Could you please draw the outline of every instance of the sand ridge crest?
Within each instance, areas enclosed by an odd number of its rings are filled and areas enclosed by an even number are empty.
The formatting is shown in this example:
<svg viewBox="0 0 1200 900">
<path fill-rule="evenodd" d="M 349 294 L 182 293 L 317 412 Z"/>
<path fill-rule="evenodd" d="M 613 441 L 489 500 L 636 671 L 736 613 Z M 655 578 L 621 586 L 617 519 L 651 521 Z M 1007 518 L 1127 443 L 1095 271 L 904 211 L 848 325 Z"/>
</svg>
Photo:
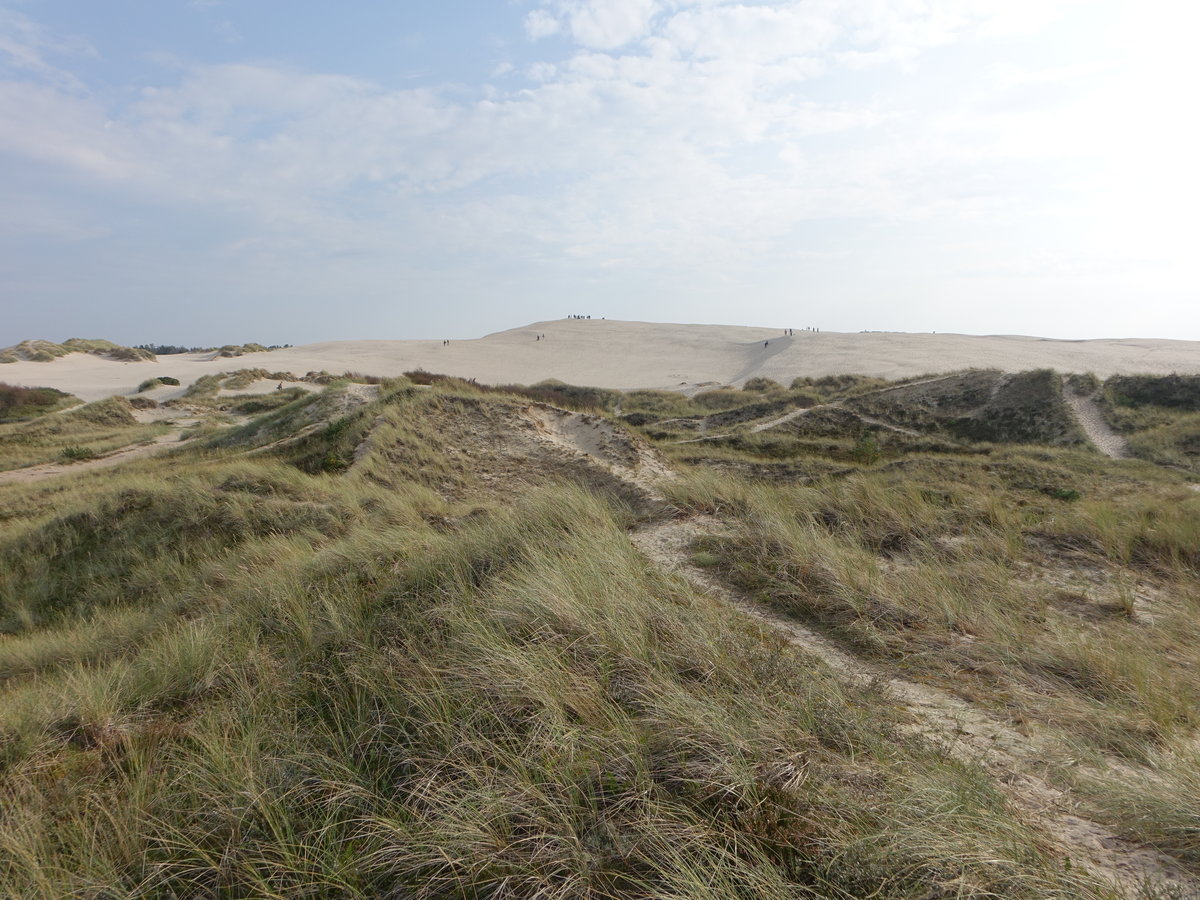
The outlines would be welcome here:
<svg viewBox="0 0 1200 900">
<path fill-rule="evenodd" d="M 794 377 L 857 373 L 892 379 L 971 368 L 997 368 L 1010 373 L 1041 368 L 1106 376 L 1122 373 L 1200 373 L 1200 342 L 1146 339 L 1068 341 L 1033 337 L 878 332 L 846 333 L 799 331 L 785 338 L 783 328 L 635 322 L 591 319 L 540 322 L 470 340 L 370 340 L 324 342 L 254 354 L 241 361 L 190 353 L 159 357 L 157 361 L 121 362 L 79 353 L 46 362 L 23 361 L 0 365 L 0 379 L 9 383 L 59 388 L 87 400 L 134 393 L 141 382 L 162 375 L 177 377 L 186 386 L 200 377 L 249 365 L 275 371 L 350 371 L 390 378 L 417 369 L 495 384 L 533 384 L 547 379 L 623 390 L 645 388 L 691 391 L 715 384 L 739 385 L 751 377 L 767 377 L 786 383 Z"/>
</svg>

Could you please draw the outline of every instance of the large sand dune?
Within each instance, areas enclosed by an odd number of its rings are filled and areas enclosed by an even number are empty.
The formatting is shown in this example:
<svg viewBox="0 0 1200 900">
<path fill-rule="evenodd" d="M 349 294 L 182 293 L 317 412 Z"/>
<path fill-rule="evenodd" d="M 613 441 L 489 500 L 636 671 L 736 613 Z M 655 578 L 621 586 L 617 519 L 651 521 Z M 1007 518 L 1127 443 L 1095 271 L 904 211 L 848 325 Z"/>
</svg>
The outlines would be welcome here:
<svg viewBox="0 0 1200 900">
<path fill-rule="evenodd" d="M 1146 339 L 1068 341 L 1019 336 L 978 336 L 947 334 L 797 332 L 785 337 L 780 329 L 571 319 L 538 323 L 444 346 L 442 340 L 354 341 L 324 342 L 230 359 L 203 354 L 162 355 L 157 362 L 123 363 L 78 353 L 46 363 L 22 362 L 0 365 L 0 382 L 55 387 L 89 400 L 134 392 L 142 381 L 160 375 L 175 376 L 186 386 L 202 375 L 251 367 L 302 374 L 315 370 L 391 376 L 413 369 L 456 375 L 486 383 L 532 383 L 551 377 L 570 383 L 626 389 L 639 388 L 696 389 L 699 385 L 740 384 L 750 377 L 765 376 L 786 383 L 796 376 L 857 373 L 893 378 L 979 366 L 1014 371 L 1048 367 L 1064 372 L 1092 372 L 1103 377 L 1120 373 L 1200 373 L 1200 342 Z M 151 395 L 160 400 L 182 393 L 183 388 L 157 390 Z"/>
</svg>

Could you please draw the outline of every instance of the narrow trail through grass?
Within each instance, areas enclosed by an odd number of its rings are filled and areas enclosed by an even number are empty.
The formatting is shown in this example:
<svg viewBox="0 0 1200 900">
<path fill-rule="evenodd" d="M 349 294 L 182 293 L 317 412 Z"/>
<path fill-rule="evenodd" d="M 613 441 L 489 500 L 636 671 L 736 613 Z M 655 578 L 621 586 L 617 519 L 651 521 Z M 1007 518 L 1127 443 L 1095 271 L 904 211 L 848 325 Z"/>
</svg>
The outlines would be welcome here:
<svg viewBox="0 0 1200 900">
<path fill-rule="evenodd" d="M 775 419 L 755 425 L 751 429 L 752 434 L 767 430 L 795 419 L 806 414 L 810 411 L 811 407 L 802 407 L 791 411 Z"/>
<path fill-rule="evenodd" d="M 1200 898 L 1200 882 L 1172 857 L 1119 836 L 1109 827 L 1082 814 L 1070 794 L 1051 785 L 1041 774 L 1050 750 L 1038 738 L 1026 736 L 977 706 L 936 687 L 901 678 L 844 651 L 827 638 L 797 622 L 767 609 L 732 590 L 692 562 L 690 548 L 698 538 L 720 533 L 723 524 L 711 515 L 694 515 L 687 518 L 653 522 L 631 531 L 630 538 L 637 550 L 661 569 L 677 573 L 702 592 L 716 597 L 782 634 L 788 642 L 820 658 L 838 675 L 852 682 L 881 684 L 913 718 L 912 732 L 962 761 L 980 764 L 994 777 L 998 788 L 1019 808 L 1039 824 L 1060 848 L 1064 857 L 1114 885 L 1125 897 L 1145 897 L 1149 887 L 1179 898 Z M 654 476 L 663 477 L 662 466 L 636 479 L 637 486 L 654 494 Z M 785 415 L 783 422 L 808 412 L 803 408 Z M 578 451 L 591 454 L 591 447 L 577 442 Z M 628 471 L 616 471 L 619 477 L 630 478 Z"/>
<path fill-rule="evenodd" d="M 217 413 L 176 454 L 34 487 L 12 484 L 0 595 L 7 605 L 0 676 L 6 699 L 0 741 L 0 895 L 43 900 L 67 896 L 334 896 L 607 898 L 1010 897 L 1026 900 L 1200 900 L 1200 853 L 1195 842 L 1196 608 L 1200 571 L 1196 497 L 1165 467 L 1097 456 L 1052 390 L 1056 427 L 1069 426 L 1070 449 L 887 439 L 881 459 L 846 459 L 864 424 L 910 433 L 933 419 L 906 415 L 904 403 L 865 405 L 814 389 L 714 413 L 645 398 L 658 415 L 688 408 L 686 427 L 639 433 L 580 401 L 575 412 L 534 397 L 447 383 L 422 388 L 401 384 L 336 386 L 231 426 Z M 104 456 L 65 465 L 73 435 L 58 436 L 33 467 L 0 474 L 0 482 L 86 471 L 167 449 L 184 419 L 137 431 L 122 417 L 108 443 L 76 441 Z M 736 446 L 674 451 L 672 437 L 706 428 L 736 433 Z"/>
<path fill-rule="evenodd" d="M 70 473 L 78 473 L 90 470 L 111 467 L 133 460 L 153 455 L 169 449 L 183 438 L 184 434 L 182 430 L 177 429 L 159 436 L 147 443 L 133 445 L 93 459 L 72 463 L 50 463 L 0 472 L 0 484 L 11 483 L 30 483 Z"/>
<path fill-rule="evenodd" d="M 768 431 L 811 413 L 816 410 L 829 409 L 843 409 L 847 408 L 843 402 L 836 400 L 831 402 L 796 408 L 768 421 L 758 423 L 750 427 L 749 433 L 754 434 Z M 876 396 L 902 389 L 906 389 L 944 381 L 954 376 L 937 376 L 870 391 L 861 396 Z M 864 423 L 909 436 L 920 437 L 920 432 L 879 419 L 855 412 L 859 419 Z M 707 434 L 707 421 L 702 419 L 699 437 L 675 441 L 678 444 L 683 444 L 719 440 L 733 436 L 731 431 L 719 434 Z"/>
<path fill-rule="evenodd" d="M 1078 423 L 1097 450 L 1105 455 L 1115 459 L 1130 458 L 1131 454 L 1126 439 L 1108 425 L 1093 397 L 1082 395 L 1064 387 L 1063 395 Z"/>
<path fill-rule="evenodd" d="M 1045 748 L 974 705 L 937 688 L 900 678 L 849 654 L 823 636 L 732 591 L 691 562 L 689 547 L 697 538 L 719 532 L 721 523 L 709 515 L 647 524 L 629 535 L 636 548 L 655 564 L 682 576 L 697 589 L 717 597 L 782 634 L 790 643 L 818 657 L 842 677 L 857 683 L 881 683 L 914 720 L 912 731 L 960 760 L 981 764 L 995 777 L 997 785 L 1017 807 L 1036 820 L 1060 847 L 1065 857 L 1112 883 L 1127 897 L 1143 897 L 1147 886 L 1168 890 L 1173 897 L 1200 897 L 1200 883 L 1169 856 L 1119 837 L 1113 830 L 1079 813 L 1068 793 L 1054 787 L 1038 774 L 1046 757 Z"/>
</svg>

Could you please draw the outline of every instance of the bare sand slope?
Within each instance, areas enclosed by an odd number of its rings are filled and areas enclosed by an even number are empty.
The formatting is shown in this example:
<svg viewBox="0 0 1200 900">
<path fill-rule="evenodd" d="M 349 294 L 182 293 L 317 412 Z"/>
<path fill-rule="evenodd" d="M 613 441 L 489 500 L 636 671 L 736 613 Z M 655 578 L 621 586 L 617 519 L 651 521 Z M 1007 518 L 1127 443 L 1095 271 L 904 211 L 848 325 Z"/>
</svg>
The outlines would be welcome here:
<svg viewBox="0 0 1200 900">
<path fill-rule="evenodd" d="M 172 375 L 187 385 L 202 375 L 245 368 L 292 372 L 300 377 L 313 369 L 389 376 L 417 368 L 495 383 L 533 383 L 550 377 L 571 383 L 624 389 L 651 388 L 695 390 L 706 384 L 740 384 L 752 376 L 766 376 L 786 383 L 796 376 L 859 373 L 894 378 L 973 367 L 991 367 L 1011 371 L 1048 367 L 1064 372 L 1093 372 L 1102 377 L 1119 373 L 1200 373 L 1200 342 L 1142 339 L 1067 341 L 1018 336 L 978 336 L 943 334 L 798 332 L 784 337 L 782 329 L 592 320 L 542 322 L 448 345 L 439 340 L 325 342 L 231 359 L 192 354 L 159 357 L 158 362 L 122 363 L 78 353 L 47 363 L 20 362 L 0 366 L 0 382 L 56 387 L 89 400 L 134 392 L 140 382 L 158 375 Z"/>
</svg>

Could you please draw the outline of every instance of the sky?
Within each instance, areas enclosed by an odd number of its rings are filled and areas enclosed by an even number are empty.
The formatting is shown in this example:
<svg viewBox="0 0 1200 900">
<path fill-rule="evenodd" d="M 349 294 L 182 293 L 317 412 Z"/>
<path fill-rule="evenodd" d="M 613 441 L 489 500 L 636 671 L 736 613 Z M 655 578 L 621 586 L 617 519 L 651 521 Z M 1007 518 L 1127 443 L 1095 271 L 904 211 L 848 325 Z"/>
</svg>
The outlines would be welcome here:
<svg viewBox="0 0 1200 900">
<path fill-rule="evenodd" d="M 1200 82 L 1200 5 L 1166 0 L 398 0 L 0 0 L 0 347 L 27 338 L 101 337 L 127 344 L 303 343 L 343 339 L 464 338 L 572 314 L 650 321 L 1044 336 L 1200 338 L 1200 124 L 1195 93 Z"/>
</svg>

